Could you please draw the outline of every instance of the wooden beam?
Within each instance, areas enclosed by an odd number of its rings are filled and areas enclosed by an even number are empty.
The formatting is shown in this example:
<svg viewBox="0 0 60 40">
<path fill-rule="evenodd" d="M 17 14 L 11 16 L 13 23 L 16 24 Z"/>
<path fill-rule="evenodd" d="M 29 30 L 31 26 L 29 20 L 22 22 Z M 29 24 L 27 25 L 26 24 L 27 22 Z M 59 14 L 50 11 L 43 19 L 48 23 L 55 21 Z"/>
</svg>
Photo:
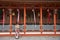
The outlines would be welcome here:
<svg viewBox="0 0 60 40">
<path fill-rule="evenodd" d="M 19 36 L 60 36 L 60 34 L 19 34 Z M 9 36 L 10 36 L 9 34 L 0 34 L 0 37 Z M 15 34 L 11 34 L 12 37 L 13 36 L 15 36 Z"/>
</svg>

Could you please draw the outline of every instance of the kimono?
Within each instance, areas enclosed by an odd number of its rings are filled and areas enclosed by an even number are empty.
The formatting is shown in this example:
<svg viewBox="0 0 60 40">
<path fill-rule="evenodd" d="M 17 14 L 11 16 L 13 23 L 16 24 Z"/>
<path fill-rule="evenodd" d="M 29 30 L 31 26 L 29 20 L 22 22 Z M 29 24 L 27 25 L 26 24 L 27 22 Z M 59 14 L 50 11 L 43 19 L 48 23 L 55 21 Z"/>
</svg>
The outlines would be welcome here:
<svg viewBox="0 0 60 40">
<path fill-rule="evenodd" d="M 18 38 L 19 38 L 19 25 L 17 25 L 19 24 L 15 25 L 15 37 Z"/>
</svg>

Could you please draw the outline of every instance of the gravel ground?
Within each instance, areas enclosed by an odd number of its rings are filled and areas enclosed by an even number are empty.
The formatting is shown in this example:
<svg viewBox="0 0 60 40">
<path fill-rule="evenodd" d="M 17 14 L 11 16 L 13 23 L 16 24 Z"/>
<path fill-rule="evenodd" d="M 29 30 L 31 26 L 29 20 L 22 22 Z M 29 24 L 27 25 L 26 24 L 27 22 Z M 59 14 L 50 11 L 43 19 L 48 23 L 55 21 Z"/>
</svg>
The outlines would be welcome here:
<svg viewBox="0 0 60 40">
<path fill-rule="evenodd" d="M 8 37 L 0 37 L 0 40 L 60 40 L 60 36 L 24 36 L 18 38 L 20 39 L 16 39 L 15 37 L 10 37 L 6 36 Z"/>
</svg>

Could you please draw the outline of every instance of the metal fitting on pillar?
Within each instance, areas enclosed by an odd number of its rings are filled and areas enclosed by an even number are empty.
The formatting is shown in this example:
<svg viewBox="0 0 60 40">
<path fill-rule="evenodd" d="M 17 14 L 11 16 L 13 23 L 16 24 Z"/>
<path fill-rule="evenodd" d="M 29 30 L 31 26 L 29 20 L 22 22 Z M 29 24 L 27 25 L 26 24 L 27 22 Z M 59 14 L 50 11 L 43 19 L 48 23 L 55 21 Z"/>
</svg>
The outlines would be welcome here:
<svg viewBox="0 0 60 40">
<path fill-rule="evenodd" d="M 13 9 L 8 9 L 10 14 L 11 14 L 12 10 Z"/>
<path fill-rule="evenodd" d="M 1 10 L 4 12 L 4 9 Z"/>
<path fill-rule="evenodd" d="M 19 9 L 17 9 L 17 12 L 19 12 Z"/>
<path fill-rule="evenodd" d="M 49 9 L 47 9 L 47 12 L 49 12 Z"/>
<path fill-rule="evenodd" d="M 55 8 L 54 13 L 57 14 L 57 9 L 56 10 Z"/>
</svg>

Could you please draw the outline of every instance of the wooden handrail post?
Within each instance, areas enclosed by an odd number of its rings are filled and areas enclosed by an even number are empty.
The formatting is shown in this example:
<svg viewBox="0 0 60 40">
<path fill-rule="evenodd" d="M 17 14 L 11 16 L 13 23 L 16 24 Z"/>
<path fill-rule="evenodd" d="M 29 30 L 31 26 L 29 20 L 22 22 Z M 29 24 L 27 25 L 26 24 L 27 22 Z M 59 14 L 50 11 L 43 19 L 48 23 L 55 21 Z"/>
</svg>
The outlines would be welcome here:
<svg viewBox="0 0 60 40">
<path fill-rule="evenodd" d="M 24 35 L 26 31 L 26 7 L 24 7 Z"/>
<path fill-rule="evenodd" d="M 42 35 L 42 7 L 40 7 L 40 31 Z"/>
</svg>

